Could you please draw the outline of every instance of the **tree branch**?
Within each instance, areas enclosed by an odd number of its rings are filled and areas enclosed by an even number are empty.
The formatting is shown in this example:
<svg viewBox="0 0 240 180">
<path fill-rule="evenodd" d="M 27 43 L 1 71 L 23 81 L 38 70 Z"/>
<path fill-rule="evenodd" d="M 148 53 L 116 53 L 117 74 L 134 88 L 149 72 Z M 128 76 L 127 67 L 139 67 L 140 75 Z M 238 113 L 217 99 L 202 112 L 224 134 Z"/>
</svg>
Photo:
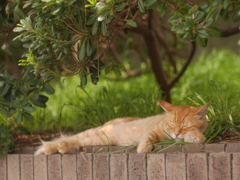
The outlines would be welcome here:
<svg viewBox="0 0 240 180">
<path fill-rule="evenodd" d="M 192 59 L 196 49 L 196 42 L 194 42 L 196 41 L 192 42 L 192 48 L 189 56 L 187 60 L 183 66 L 181 71 L 177 74 L 169 85 L 170 90 L 171 89 L 184 73 L 186 70 Z"/>
<path fill-rule="evenodd" d="M 222 36 L 220 37 L 227 37 L 233 35 L 234 35 L 240 32 L 240 25 L 236 25 L 236 26 L 222 30 L 221 29 L 222 33 Z"/>
<path fill-rule="evenodd" d="M 167 99 L 166 100 L 170 102 L 171 101 L 170 90 L 170 89 L 165 76 L 161 61 L 160 62 L 159 49 L 158 50 L 157 47 L 155 39 L 153 34 L 151 30 L 147 28 L 143 25 L 139 23 L 138 22 L 138 26 L 135 28 L 130 28 L 131 31 L 138 33 L 142 35 L 146 44 L 148 51 L 149 58 L 151 59 L 151 66 L 154 73 L 156 79 L 158 83 L 159 84 L 163 94 L 163 97 Z"/>
</svg>

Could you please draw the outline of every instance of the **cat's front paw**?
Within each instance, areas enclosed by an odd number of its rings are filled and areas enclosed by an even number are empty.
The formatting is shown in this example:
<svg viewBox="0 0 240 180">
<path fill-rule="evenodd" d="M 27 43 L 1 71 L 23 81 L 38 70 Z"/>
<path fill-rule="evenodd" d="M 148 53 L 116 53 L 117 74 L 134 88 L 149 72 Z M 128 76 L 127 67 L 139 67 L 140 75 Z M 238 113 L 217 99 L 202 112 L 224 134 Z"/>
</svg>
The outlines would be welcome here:
<svg viewBox="0 0 240 180">
<path fill-rule="evenodd" d="M 137 151 L 137 153 L 148 153 L 152 151 L 153 146 L 151 144 L 149 145 L 142 145 L 138 146 Z"/>
<path fill-rule="evenodd" d="M 184 140 L 185 142 L 198 143 L 204 143 L 205 142 L 205 138 L 203 134 L 199 132 L 195 132 L 193 133 L 189 133 L 185 136 Z"/>
<path fill-rule="evenodd" d="M 59 142 L 58 143 L 58 149 L 59 153 L 63 154 L 70 150 L 71 149 L 72 149 L 69 142 L 63 140 Z"/>
</svg>

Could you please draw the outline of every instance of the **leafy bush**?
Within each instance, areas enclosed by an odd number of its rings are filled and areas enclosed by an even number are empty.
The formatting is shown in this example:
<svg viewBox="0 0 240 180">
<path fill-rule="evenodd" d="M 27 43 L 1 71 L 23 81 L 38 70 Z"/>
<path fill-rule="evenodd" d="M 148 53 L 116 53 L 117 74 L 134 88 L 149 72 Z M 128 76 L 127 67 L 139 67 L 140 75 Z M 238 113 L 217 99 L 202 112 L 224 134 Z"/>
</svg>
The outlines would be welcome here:
<svg viewBox="0 0 240 180">
<path fill-rule="evenodd" d="M 23 121 L 24 119 L 28 121 L 33 121 L 34 118 L 31 113 L 35 111 L 34 105 L 41 107 L 46 107 L 46 103 L 48 100 L 48 96 L 41 95 L 43 91 L 49 94 L 54 94 L 54 89 L 40 78 L 36 79 L 35 75 L 31 71 L 33 66 L 28 66 L 23 73 L 22 77 L 18 78 L 10 74 L 6 70 L 4 74 L 0 74 L 0 112 L 3 116 L 3 120 L 0 124 L 1 131 L 0 136 L 0 157 L 7 148 L 11 152 L 14 148 L 14 141 L 12 140 L 12 136 L 19 131 L 26 134 L 29 134 L 29 131 L 23 125 Z"/>
</svg>

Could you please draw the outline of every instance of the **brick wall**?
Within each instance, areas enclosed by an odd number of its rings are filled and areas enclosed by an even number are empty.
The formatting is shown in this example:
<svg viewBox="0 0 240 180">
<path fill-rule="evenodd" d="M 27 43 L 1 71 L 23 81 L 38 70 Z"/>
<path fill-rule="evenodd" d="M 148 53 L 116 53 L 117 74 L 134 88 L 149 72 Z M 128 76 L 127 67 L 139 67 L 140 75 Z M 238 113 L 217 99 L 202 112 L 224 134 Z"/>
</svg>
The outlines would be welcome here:
<svg viewBox="0 0 240 180">
<path fill-rule="evenodd" d="M 33 154 L 34 148 L 31 147 L 19 149 L 18 154 L 7 154 L 0 162 L 0 180 L 48 180 L 56 180 L 60 179 L 67 180 L 125 180 L 152 180 L 156 179 L 163 180 L 172 180 L 176 179 L 183 180 L 239 180 L 240 178 L 240 143 L 234 143 L 230 144 L 213 144 L 199 145 L 201 144 L 178 146 L 172 146 L 168 148 L 155 145 L 156 153 L 142 154 L 135 153 L 136 148 L 132 148 L 116 153 L 106 153 L 109 151 L 117 151 L 126 148 L 117 146 L 107 147 L 85 147 L 82 152 L 77 153 L 73 151 L 68 154 L 56 154 L 48 156 L 44 155 L 34 156 Z M 157 153 L 160 149 L 164 149 L 164 151 Z"/>
</svg>

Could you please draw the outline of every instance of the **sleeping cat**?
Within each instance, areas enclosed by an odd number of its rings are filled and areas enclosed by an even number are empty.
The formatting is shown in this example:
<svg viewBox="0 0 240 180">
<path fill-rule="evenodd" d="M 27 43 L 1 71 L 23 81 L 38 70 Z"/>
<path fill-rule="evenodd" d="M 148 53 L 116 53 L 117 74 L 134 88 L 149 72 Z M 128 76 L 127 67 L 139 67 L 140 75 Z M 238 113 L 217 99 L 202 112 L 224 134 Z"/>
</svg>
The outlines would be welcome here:
<svg viewBox="0 0 240 180">
<path fill-rule="evenodd" d="M 72 149 L 84 146 L 109 145 L 118 145 L 123 146 L 134 145 L 138 145 L 137 150 L 138 153 L 149 153 L 152 149 L 152 141 L 161 141 L 170 139 L 171 137 L 175 140 L 196 143 L 203 143 L 205 140 L 204 133 L 208 127 L 208 123 L 206 119 L 206 113 L 209 103 L 206 104 L 200 107 L 184 106 L 175 106 L 167 102 L 161 100 L 158 103 L 163 109 L 167 113 L 145 118 L 120 118 L 112 120 L 104 124 L 103 126 L 87 130 L 81 133 L 71 136 L 63 136 L 58 139 L 48 142 L 41 141 L 43 143 L 35 153 L 36 155 L 45 153 L 47 155 L 57 152 L 59 152 L 63 154 Z"/>
</svg>

